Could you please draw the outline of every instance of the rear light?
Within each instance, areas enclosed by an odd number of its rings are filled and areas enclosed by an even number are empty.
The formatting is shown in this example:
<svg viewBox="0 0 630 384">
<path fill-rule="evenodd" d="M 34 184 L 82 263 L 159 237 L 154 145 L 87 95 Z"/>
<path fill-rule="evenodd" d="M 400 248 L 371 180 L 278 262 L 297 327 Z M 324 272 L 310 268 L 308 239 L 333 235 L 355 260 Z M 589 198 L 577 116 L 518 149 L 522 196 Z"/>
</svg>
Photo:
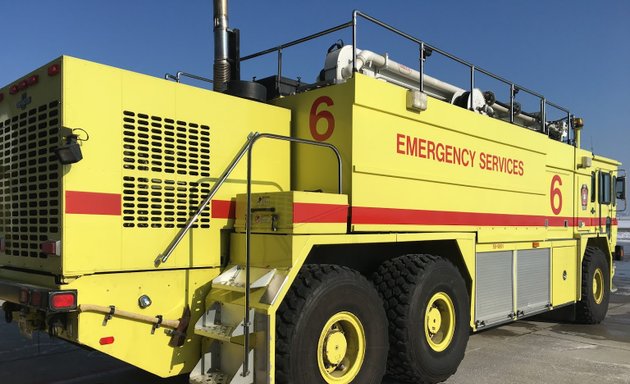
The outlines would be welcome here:
<svg viewBox="0 0 630 384">
<path fill-rule="evenodd" d="M 28 84 L 26 80 L 23 80 L 19 82 L 17 86 L 19 91 L 25 90 L 28 86 Z"/>
<path fill-rule="evenodd" d="M 28 304 L 30 297 L 30 295 L 29 290 L 24 288 L 20 291 L 19 300 L 21 304 Z"/>
<path fill-rule="evenodd" d="M 110 337 L 104 337 L 99 340 L 99 344 L 102 345 L 106 345 L 113 344 L 115 340 L 113 336 L 108 336 Z"/>
<path fill-rule="evenodd" d="M 0 93 L 0 101 L 1 103 L 4 99 L 4 93 Z"/>
<path fill-rule="evenodd" d="M 31 294 L 30 301 L 30 305 L 34 306 L 39 307 L 42 305 L 42 292 L 38 291 L 32 291 Z"/>
<path fill-rule="evenodd" d="M 44 253 L 50 255 L 55 255 L 59 256 L 60 254 L 60 241 L 45 241 L 40 244 L 40 250 Z"/>
<path fill-rule="evenodd" d="M 12 95 L 17 94 L 19 90 L 18 91 L 18 86 L 16 85 L 14 85 L 10 87 L 9 93 Z"/>
<path fill-rule="evenodd" d="M 34 85 L 38 83 L 39 77 L 38 75 L 33 75 L 28 78 L 27 81 L 28 86 L 30 86 Z"/>
<path fill-rule="evenodd" d="M 59 64 L 52 64 L 48 69 L 48 75 L 50 76 L 54 76 L 60 73 L 60 68 Z"/>
<path fill-rule="evenodd" d="M 75 291 L 59 291 L 55 292 L 49 292 L 49 308 L 54 311 L 67 310 L 72 310 L 76 309 L 77 305 L 77 296 Z"/>
</svg>

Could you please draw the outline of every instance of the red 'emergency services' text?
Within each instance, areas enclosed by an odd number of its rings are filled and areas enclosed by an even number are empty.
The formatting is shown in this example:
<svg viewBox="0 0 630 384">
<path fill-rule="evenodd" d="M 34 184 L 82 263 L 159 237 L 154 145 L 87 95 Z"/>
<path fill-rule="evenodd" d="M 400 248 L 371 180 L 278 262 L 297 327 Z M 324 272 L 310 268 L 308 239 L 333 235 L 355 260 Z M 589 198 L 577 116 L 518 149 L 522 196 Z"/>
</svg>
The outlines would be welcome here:
<svg viewBox="0 0 630 384">
<path fill-rule="evenodd" d="M 499 172 L 513 175 L 524 176 L 524 162 L 518 159 L 496 155 L 491 153 L 483 152 L 478 152 L 468 148 L 464 148 L 433 141 L 419 137 L 414 137 L 399 133 L 396 135 L 396 150 L 398 154 L 422 158 L 439 162 L 458 165 L 466 167 L 476 167 L 483 170 Z"/>
</svg>

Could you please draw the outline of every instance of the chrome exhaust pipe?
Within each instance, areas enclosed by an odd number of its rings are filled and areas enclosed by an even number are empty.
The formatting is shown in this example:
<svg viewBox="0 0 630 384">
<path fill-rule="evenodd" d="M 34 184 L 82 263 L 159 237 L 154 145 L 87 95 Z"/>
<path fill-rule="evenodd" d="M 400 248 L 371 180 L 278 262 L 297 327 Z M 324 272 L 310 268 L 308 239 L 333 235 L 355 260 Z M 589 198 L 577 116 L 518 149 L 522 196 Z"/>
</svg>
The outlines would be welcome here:
<svg viewBox="0 0 630 384">
<path fill-rule="evenodd" d="M 214 0 L 214 25 L 213 29 L 214 35 L 214 64 L 213 68 L 214 78 L 213 87 L 215 91 L 225 91 L 225 84 L 231 79 L 231 67 L 229 62 L 228 13 L 227 0 Z"/>
</svg>

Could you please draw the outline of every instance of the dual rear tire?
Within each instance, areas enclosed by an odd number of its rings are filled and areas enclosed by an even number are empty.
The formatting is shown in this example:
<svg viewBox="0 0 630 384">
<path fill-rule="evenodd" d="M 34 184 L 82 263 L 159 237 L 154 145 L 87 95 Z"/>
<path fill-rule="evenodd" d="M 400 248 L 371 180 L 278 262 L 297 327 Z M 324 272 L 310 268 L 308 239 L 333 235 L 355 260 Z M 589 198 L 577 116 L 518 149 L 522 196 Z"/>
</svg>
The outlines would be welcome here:
<svg viewBox="0 0 630 384">
<path fill-rule="evenodd" d="M 443 381 L 455 372 L 464 355 L 469 333 L 469 300 L 465 284 L 457 269 L 447 260 L 429 255 L 407 255 L 385 262 L 373 276 L 373 284 L 355 270 L 335 265 L 304 265 L 280 307 L 277 315 L 276 368 L 276 382 L 299 384 L 331 383 L 342 384 L 353 383 L 381 384 L 386 369 L 389 375 L 401 381 L 413 383 L 431 383 Z"/>
<path fill-rule="evenodd" d="M 387 368 L 388 374 L 401 382 L 416 383 L 434 383 L 443 381 L 455 373 L 464 355 L 469 336 L 470 303 L 465 283 L 456 267 L 448 260 L 435 256 L 434 255 L 405 255 L 386 262 L 379 268 L 374 277 L 375 283 L 383 300 L 389 321 L 390 348 Z"/>
</svg>

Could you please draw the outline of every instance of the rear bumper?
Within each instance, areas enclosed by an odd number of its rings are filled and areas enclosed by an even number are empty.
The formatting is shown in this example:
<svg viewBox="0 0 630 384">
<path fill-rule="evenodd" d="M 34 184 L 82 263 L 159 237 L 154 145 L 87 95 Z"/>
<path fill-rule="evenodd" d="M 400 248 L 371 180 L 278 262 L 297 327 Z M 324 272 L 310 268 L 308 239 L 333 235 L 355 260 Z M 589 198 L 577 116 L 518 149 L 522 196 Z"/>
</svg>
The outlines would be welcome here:
<svg viewBox="0 0 630 384">
<path fill-rule="evenodd" d="M 4 279 L 0 279 L 0 300 L 16 304 L 49 312 L 65 312 L 77 309 L 77 290 L 60 290 L 29 284 L 19 283 Z M 61 309 L 53 307 L 53 298 L 61 293 L 74 295 L 74 304 Z"/>
</svg>

